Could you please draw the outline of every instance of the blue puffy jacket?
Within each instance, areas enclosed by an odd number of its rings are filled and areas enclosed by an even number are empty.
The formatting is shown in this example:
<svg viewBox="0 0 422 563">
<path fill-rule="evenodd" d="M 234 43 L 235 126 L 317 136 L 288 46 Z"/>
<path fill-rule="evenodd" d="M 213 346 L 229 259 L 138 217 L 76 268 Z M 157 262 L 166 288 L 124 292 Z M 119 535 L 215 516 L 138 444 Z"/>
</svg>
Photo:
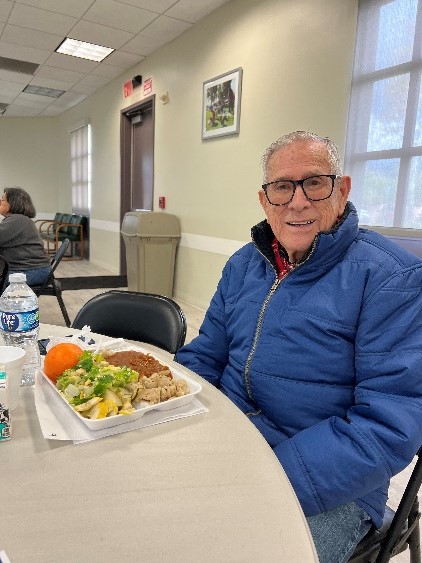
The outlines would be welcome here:
<svg viewBox="0 0 422 563">
<path fill-rule="evenodd" d="M 330 231 L 318 234 L 307 258 L 280 282 L 277 278 L 271 244 L 274 236 L 266 220 L 252 229 L 253 240 L 233 255 L 228 261 L 197 338 L 180 350 L 175 359 L 221 389 L 253 422 L 273 449 L 294 488 L 306 516 L 314 515 L 354 500 L 368 513 L 377 527 L 381 524 L 387 497 L 389 479 L 408 465 L 422 442 L 422 261 L 373 231 L 358 229 L 358 218 L 353 205 L 348 203 L 342 221 Z"/>
</svg>

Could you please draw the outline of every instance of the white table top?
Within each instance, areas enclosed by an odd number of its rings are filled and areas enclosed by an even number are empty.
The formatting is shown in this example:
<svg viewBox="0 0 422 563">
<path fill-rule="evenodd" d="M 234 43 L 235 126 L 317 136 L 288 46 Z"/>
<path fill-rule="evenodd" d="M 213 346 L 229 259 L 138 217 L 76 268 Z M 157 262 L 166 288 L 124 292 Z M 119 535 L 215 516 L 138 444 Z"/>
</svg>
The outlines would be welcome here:
<svg viewBox="0 0 422 563">
<path fill-rule="evenodd" d="M 209 409 L 208 413 L 178 420 L 78 445 L 43 439 L 35 409 L 33 388 L 22 388 L 19 407 L 12 413 L 13 439 L 0 445 L 1 507 L 0 550 L 4 548 L 12 563 L 146 562 L 151 563 L 206 562 L 270 562 L 303 563 L 318 561 L 308 527 L 300 506 L 288 480 L 271 449 L 249 420 L 217 389 L 200 379 L 204 389 L 198 398 Z M 71 329 L 43 324 L 39 337 L 67 335 Z M 171 366 L 170 356 L 162 351 L 161 358 Z M 191 378 L 199 380 L 198 376 L 186 370 Z"/>
</svg>

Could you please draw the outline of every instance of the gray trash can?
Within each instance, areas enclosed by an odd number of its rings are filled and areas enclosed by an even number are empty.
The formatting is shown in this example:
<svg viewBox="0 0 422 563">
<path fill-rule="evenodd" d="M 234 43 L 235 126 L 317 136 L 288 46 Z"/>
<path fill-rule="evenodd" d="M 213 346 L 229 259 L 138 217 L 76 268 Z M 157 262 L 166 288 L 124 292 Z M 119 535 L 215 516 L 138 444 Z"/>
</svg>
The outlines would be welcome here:
<svg viewBox="0 0 422 563">
<path fill-rule="evenodd" d="M 132 211 L 125 214 L 122 224 L 121 233 L 125 242 L 127 268 L 128 290 L 159 294 L 172 297 L 174 276 L 176 249 L 181 237 L 180 220 L 174 215 L 160 212 L 142 211 Z"/>
</svg>

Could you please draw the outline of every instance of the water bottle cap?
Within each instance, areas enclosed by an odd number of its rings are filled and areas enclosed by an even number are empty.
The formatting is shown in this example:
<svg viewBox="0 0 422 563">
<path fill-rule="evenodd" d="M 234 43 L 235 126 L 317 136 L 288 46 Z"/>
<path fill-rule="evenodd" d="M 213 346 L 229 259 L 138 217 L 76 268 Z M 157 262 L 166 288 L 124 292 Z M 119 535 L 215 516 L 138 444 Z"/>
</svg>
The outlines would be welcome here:
<svg viewBox="0 0 422 563">
<path fill-rule="evenodd" d="M 9 283 L 25 283 L 26 281 L 26 274 L 24 273 L 13 273 L 9 275 Z"/>
</svg>

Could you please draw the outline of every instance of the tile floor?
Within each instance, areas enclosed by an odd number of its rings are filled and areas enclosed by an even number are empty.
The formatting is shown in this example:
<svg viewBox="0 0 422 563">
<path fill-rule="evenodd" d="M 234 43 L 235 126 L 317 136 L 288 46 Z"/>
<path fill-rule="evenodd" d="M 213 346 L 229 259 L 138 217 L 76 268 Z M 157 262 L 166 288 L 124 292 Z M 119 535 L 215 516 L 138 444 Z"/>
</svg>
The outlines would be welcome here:
<svg viewBox="0 0 422 563">
<path fill-rule="evenodd" d="M 107 275 L 113 275 L 108 271 L 93 265 L 88 260 L 78 261 L 69 261 L 61 261 L 56 271 L 57 277 L 66 277 L 96 275 L 100 276 Z M 95 295 L 107 290 L 105 289 L 90 289 L 86 290 L 63 291 L 63 297 L 72 322 L 76 314 L 85 302 Z M 66 326 L 65 325 L 59 306 L 55 297 L 45 296 L 41 296 L 40 301 L 40 318 L 41 322 Z M 184 311 L 187 318 L 188 326 L 186 342 L 188 342 L 198 334 L 199 327 L 202 321 L 204 315 L 204 311 L 192 306 L 187 303 L 177 300 Z M 389 495 L 390 497 L 389 504 L 392 508 L 396 508 L 405 487 L 414 463 L 392 479 Z M 400 563 L 405 563 L 409 561 L 409 554 L 408 551 L 395 557 L 393 562 Z M 422 504 L 422 494 L 420 494 L 420 501 Z"/>
</svg>

